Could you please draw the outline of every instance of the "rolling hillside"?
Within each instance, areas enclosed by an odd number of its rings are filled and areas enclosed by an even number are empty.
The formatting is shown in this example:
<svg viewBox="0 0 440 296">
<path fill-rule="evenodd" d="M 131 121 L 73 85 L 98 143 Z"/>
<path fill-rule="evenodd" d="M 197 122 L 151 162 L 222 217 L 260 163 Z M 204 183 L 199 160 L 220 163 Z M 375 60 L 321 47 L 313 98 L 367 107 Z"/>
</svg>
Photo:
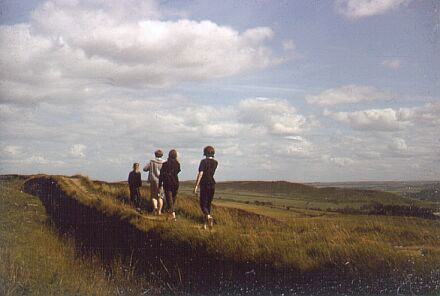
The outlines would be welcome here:
<svg viewBox="0 0 440 296">
<path fill-rule="evenodd" d="M 21 183 L 25 191 L 39 197 L 53 223 L 64 233 L 71 235 L 79 252 L 97 254 L 105 267 L 119 257 L 135 264 L 136 275 L 154 274 L 165 285 L 169 294 L 184 293 L 197 294 L 228 293 L 232 295 L 252 294 L 257 295 L 292 293 L 307 295 L 376 294 L 394 295 L 397 289 L 402 293 L 413 291 L 426 295 L 438 293 L 440 267 L 440 221 L 410 217 L 352 215 L 333 212 L 302 209 L 289 210 L 241 203 L 237 204 L 221 199 L 213 209 L 216 224 L 212 232 L 200 229 L 201 216 L 197 199 L 190 195 L 180 194 L 177 209 L 178 220 L 174 223 L 143 213 L 138 213 L 127 203 L 127 185 L 92 181 L 82 176 L 36 176 Z M 233 183 L 241 188 L 257 188 L 262 195 L 275 190 L 289 190 L 293 187 L 310 195 L 321 191 L 309 186 L 274 182 L 274 186 L 268 189 L 258 187 L 256 183 Z M 148 187 L 142 187 L 143 197 L 148 193 Z M 406 282 L 409 275 L 412 282 Z"/>
</svg>

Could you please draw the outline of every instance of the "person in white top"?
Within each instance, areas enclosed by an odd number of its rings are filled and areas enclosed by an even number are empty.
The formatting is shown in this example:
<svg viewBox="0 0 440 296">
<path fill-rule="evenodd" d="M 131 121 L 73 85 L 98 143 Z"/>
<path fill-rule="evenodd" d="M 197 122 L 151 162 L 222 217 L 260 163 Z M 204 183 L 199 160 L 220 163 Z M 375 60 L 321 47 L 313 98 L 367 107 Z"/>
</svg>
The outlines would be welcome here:
<svg viewBox="0 0 440 296">
<path fill-rule="evenodd" d="M 159 187 L 158 187 L 160 172 L 162 165 L 165 161 L 162 159 L 163 153 L 160 149 L 155 152 L 155 159 L 150 160 L 150 162 L 146 164 L 143 170 L 146 172 L 149 172 L 148 179 L 149 184 L 150 182 L 150 195 L 152 200 L 153 206 L 153 215 L 161 215 L 163 204 L 163 193 L 159 192 Z"/>
</svg>

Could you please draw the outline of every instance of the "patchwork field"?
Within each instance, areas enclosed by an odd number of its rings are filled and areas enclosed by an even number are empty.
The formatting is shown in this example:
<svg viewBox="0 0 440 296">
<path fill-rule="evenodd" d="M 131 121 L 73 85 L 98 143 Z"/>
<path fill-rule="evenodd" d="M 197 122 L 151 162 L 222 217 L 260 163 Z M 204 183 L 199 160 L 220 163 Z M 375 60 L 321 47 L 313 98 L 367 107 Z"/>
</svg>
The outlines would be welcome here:
<svg viewBox="0 0 440 296">
<path fill-rule="evenodd" d="M 66 267 L 77 261 L 86 267 L 74 277 L 81 283 L 82 291 L 87 291 L 88 282 L 81 279 L 95 276 L 95 281 L 103 284 L 96 286 L 96 295 L 111 295 L 123 287 L 132 287 L 120 295 L 158 294 L 224 295 L 265 295 L 270 294 L 301 295 L 437 295 L 440 291 L 440 221 L 436 218 L 433 204 L 425 201 L 413 201 L 391 193 L 349 189 L 321 188 L 284 182 L 235 182 L 219 184 L 213 211 L 216 223 L 212 231 L 201 229 L 201 216 L 196 197 L 189 193 L 191 184 L 183 184 L 177 208 L 178 221 L 174 223 L 143 213 L 138 213 L 127 203 L 128 189 L 125 184 L 93 181 L 81 176 L 35 176 L 26 180 L 17 176 L 2 179 L 2 217 L 9 225 L 2 228 L 2 256 L 10 259 L 2 260 L 1 279 L 4 294 L 19 295 L 20 287 L 24 285 L 28 294 L 38 295 L 42 285 L 70 291 L 66 281 L 53 281 L 51 277 L 42 275 L 57 273 L 56 278 L 66 279 L 71 277 Z M 50 260 L 64 248 L 53 248 L 44 253 L 38 245 L 38 239 L 27 248 L 29 258 L 20 260 L 22 249 L 14 238 L 20 236 L 26 245 L 31 233 L 48 232 L 53 244 L 66 243 L 66 261 L 60 261 L 58 267 L 51 265 Z M 391 210 L 380 215 L 371 212 L 379 204 L 386 209 L 399 210 L 395 216 Z M 22 204 L 31 204 L 31 212 L 18 210 Z M 27 228 L 15 226 L 24 224 L 29 218 L 33 227 Z M 10 270 L 27 270 L 10 278 Z M 41 265 L 34 257 L 43 258 L 49 263 Z M 142 187 L 142 196 L 148 196 L 148 187 Z M 32 213 L 34 206 L 40 218 L 35 218 Z M 117 269 L 126 270 L 118 275 Z M 49 227 L 45 217 L 51 221 Z M 96 274 L 108 275 L 100 278 Z M 357 210 L 351 213 L 347 208 Z"/>
</svg>

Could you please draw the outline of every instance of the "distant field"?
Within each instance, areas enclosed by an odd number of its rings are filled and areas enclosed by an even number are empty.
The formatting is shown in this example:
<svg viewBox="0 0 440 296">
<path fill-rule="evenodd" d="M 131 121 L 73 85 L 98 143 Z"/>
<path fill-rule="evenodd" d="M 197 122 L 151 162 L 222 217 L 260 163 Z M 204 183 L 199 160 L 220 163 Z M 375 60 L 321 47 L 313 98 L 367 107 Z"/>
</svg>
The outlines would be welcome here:
<svg viewBox="0 0 440 296">
<path fill-rule="evenodd" d="M 233 182 L 218 182 L 216 189 L 216 198 L 236 201 L 246 203 L 254 203 L 259 202 L 268 203 L 274 206 L 284 208 L 288 207 L 292 208 L 315 209 L 325 210 L 330 209 L 334 210 L 347 208 L 358 209 L 362 207 L 378 203 L 385 205 L 399 205 L 408 206 L 412 205 L 434 209 L 438 209 L 440 204 L 433 201 L 425 201 L 417 199 L 404 197 L 396 193 L 376 190 L 381 183 L 384 188 L 393 182 L 377 183 L 320 183 L 319 186 L 285 182 L 270 182 L 237 181 Z M 181 187 L 184 192 L 191 193 L 193 186 L 192 182 L 184 182 Z M 430 182 L 418 184 L 421 189 Z M 400 183 L 392 188 L 402 188 L 403 183 Z M 333 187 L 323 186 L 325 185 L 336 185 Z"/>
<path fill-rule="evenodd" d="M 321 189 L 306 185 L 283 182 L 234 182 L 230 184 L 218 184 L 218 190 L 213 213 L 216 223 L 212 231 L 201 230 L 201 215 L 197 199 L 189 191 L 192 185 L 183 183 L 177 209 L 178 221 L 173 223 L 145 214 L 139 214 L 128 203 L 128 189 L 125 184 L 93 181 L 81 176 L 41 176 L 28 180 L 13 179 L 2 183 L 9 200 L 31 198 L 35 204 L 36 198 L 19 192 L 24 190 L 39 197 L 54 225 L 71 236 L 80 251 L 95 254 L 93 258 L 99 258 L 105 270 L 116 258 L 133 263 L 133 282 L 148 275 L 157 281 L 167 294 L 211 295 L 221 293 L 233 295 L 299 294 L 304 295 L 438 295 L 440 287 L 440 220 L 400 216 L 350 214 L 325 210 L 329 206 L 364 204 L 370 201 L 404 205 L 409 201 L 391 193 L 332 189 Z M 308 199 L 309 205 L 289 208 L 267 204 L 243 203 L 244 196 L 252 200 L 284 201 L 293 200 L 300 203 Z M 43 285 L 52 286 L 51 278 L 42 278 Z M 2 231 L 10 238 L 14 235 L 8 227 Z M 148 188 L 143 186 L 141 195 L 148 196 Z M 60 269 L 60 278 L 66 277 L 67 271 Z M 11 220 L 21 219 L 18 211 Z M 227 192 L 232 200 L 227 200 L 222 196 Z M 234 196 L 233 190 L 246 189 Z M 318 207 L 313 210 L 309 203 L 315 203 Z M 4 282 L 11 280 L 1 275 Z M 127 293 L 123 295 L 140 295 Z"/>
</svg>

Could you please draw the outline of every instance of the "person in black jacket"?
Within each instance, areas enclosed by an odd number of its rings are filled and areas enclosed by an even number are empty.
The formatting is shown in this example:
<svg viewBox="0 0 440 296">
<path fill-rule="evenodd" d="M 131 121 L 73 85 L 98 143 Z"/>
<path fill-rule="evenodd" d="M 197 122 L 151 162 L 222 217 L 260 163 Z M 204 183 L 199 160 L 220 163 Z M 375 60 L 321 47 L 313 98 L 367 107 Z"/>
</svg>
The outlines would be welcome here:
<svg viewBox="0 0 440 296">
<path fill-rule="evenodd" d="M 212 146 L 206 146 L 203 151 L 203 153 L 206 158 L 200 161 L 199 170 L 196 180 L 196 183 L 194 189 L 194 193 L 197 194 L 197 190 L 200 184 L 200 205 L 204 218 L 205 224 L 204 222 L 203 228 L 206 229 L 208 225 L 211 229 L 213 225 L 213 218 L 211 215 L 211 204 L 214 196 L 215 190 L 215 181 L 214 176 L 218 163 L 214 158 L 215 151 Z"/>
<path fill-rule="evenodd" d="M 139 163 L 134 163 L 133 165 L 133 169 L 129 174 L 128 181 L 130 192 L 130 199 L 133 203 L 138 211 L 140 211 L 140 190 L 139 190 L 142 185 L 141 176 L 141 174 L 139 170 Z"/>
<path fill-rule="evenodd" d="M 163 190 L 165 195 L 167 206 L 166 210 L 169 214 L 168 219 L 175 221 L 176 219 L 175 211 L 174 207 L 177 200 L 177 195 L 179 186 L 179 182 L 178 175 L 180 171 L 180 164 L 177 160 L 177 151 L 173 148 L 169 153 L 167 161 L 163 163 L 160 171 L 159 182 L 159 186 L 160 190 Z"/>
</svg>

